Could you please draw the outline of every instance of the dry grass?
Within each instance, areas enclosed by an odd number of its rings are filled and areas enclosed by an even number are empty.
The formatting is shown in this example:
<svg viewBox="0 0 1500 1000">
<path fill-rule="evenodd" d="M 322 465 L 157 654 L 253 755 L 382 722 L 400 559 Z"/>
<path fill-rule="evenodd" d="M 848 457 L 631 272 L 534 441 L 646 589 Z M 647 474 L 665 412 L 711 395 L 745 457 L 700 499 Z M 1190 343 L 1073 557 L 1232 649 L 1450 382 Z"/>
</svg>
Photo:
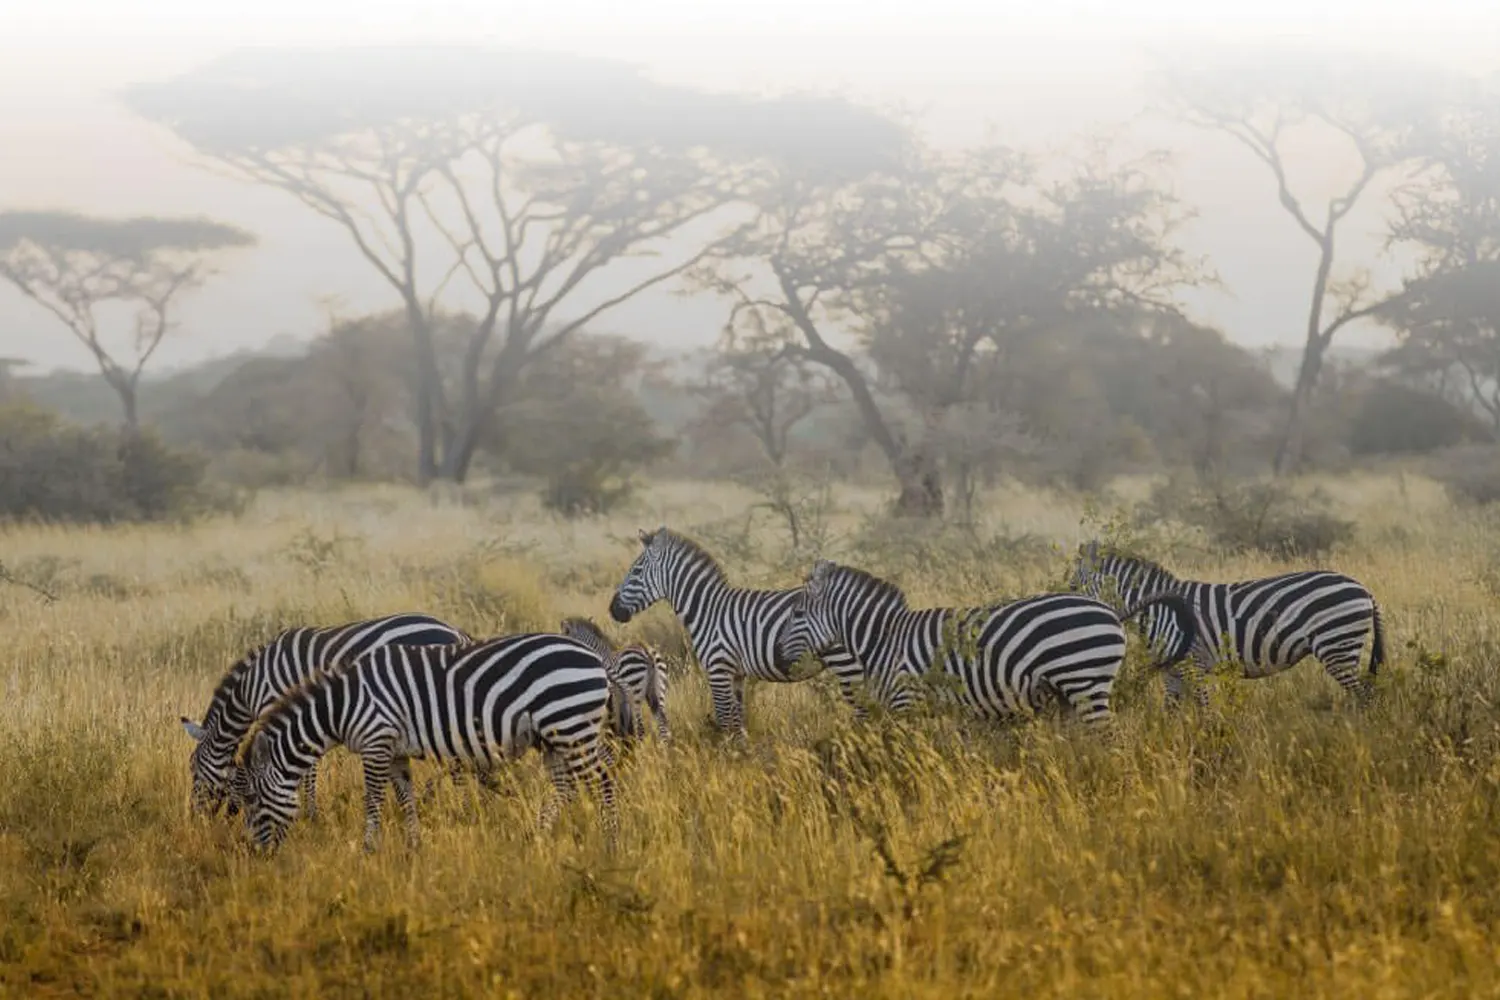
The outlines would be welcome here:
<svg viewBox="0 0 1500 1000">
<path fill-rule="evenodd" d="M 1357 541 L 1332 562 L 1364 579 L 1387 607 L 1394 655 L 1377 708 L 1355 712 L 1311 665 L 1270 681 L 1221 684 L 1221 717 L 1165 716 L 1158 687 L 1132 667 L 1119 689 L 1122 742 L 1113 750 L 1054 720 L 994 732 L 939 719 L 855 728 L 825 682 L 751 689 L 751 752 L 737 756 L 708 733 L 706 688 L 696 673 L 674 685 L 674 748 L 645 747 L 623 774 L 622 852 L 608 857 L 587 804 L 569 812 L 553 838 L 533 839 L 529 826 L 544 786 L 534 758 L 515 769 L 518 796 L 469 799 L 446 785 L 424 815 L 424 848 L 408 851 L 391 812 L 381 853 L 361 855 L 357 764 L 340 750 L 322 787 L 325 817 L 297 824 L 279 857 L 251 857 L 240 826 L 188 817 L 187 743 L 176 716 L 199 714 L 220 671 L 279 627 L 406 609 L 429 610 L 478 633 L 554 627 L 562 614 L 602 612 L 634 548 L 634 529 L 666 522 L 755 557 L 727 561 L 736 580 L 791 583 L 799 567 L 764 523 L 744 530 L 747 497 L 701 483 L 663 486 L 635 514 L 572 526 L 543 518 L 527 500 L 436 504 L 396 491 L 263 498 L 247 516 L 184 529 L 14 530 L 0 537 L 5 566 L 58 598 L 0 584 L 0 991 L 20 995 L 300 995 L 1047 997 L 1500 995 L 1500 730 L 1497 726 L 1500 550 L 1493 519 L 1451 509 L 1430 482 L 1385 478 L 1324 482 L 1361 521 Z M 845 495 L 831 526 L 841 557 L 896 576 L 921 601 L 960 603 L 1042 589 L 1062 578 L 1065 557 L 1014 540 L 962 546 L 855 536 L 874 497 Z M 1029 532 L 1071 550 L 1082 507 L 1070 499 L 1011 490 L 992 497 L 982 537 Z M 1267 571 L 1270 563 L 1221 560 L 1189 546 L 1173 551 L 1177 566 L 1219 579 Z M 670 638 L 669 615 L 655 610 L 631 634 Z"/>
</svg>

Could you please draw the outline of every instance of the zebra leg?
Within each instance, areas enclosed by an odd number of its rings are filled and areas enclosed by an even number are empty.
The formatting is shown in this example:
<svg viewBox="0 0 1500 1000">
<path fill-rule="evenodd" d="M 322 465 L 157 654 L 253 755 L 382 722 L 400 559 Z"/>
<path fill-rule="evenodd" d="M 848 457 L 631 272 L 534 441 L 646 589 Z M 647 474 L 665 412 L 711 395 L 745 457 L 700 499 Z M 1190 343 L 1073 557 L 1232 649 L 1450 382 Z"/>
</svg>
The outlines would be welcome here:
<svg viewBox="0 0 1500 1000">
<path fill-rule="evenodd" d="M 542 805 L 538 818 L 538 827 L 541 832 L 547 832 L 552 829 L 564 805 L 571 803 L 576 796 L 577 790 L 569 763 L 558 751 L 549 748 L 544 751 L 544 762 L 554 791 Z"/>
<path fill-rule="evenodd" d="M 387 744 L 378 744 L 367 749 L 361 754 L 365 789 L 364 804 L 365 818 L 364 851 L 373 852 L 378 845 L 380 833 L 380 812 L 384 799 L 386 786 L 391 780 L 391 768 L 394 755 L 391 747 Z"/>
<path fill-rule="evenodd" d="M 614 780 L 604 754 L 600 752 L 604 749 L 603 744 L 596 744 L 594 750 L 577 750 L 567 758 L 575 787 L 580 777 L 598 798 L 606 843 L 611 852 L 617 846 L 619 826 Z"/>
<path fill-rule="evenodd" d="M 409 757 L 398 757 L 393 760 L 390 780 L 398 804 L 404 814 L 408 843 L 413 848 L 420 845 L 420 830 L 416 803 L 414 799 Z"/>
<path fill-rule="evenodd" d="M 1047 681 L 1045 685 L 1066 710 L 1082 718 L 1085 723 L 1091 727 L 1108 729 L 1112 726 L 1113 716 L 1110 702 L 1113 680 L 1097 681 L 1069 690 L 1065 690 Z"/>
<path fill-rule="evenodd" d="M 1330 643 L 1313 649 L 1313 654 L 1323 666 L 1326 673 L 1331 677 L 1360 704 L 1368 704 L 1373 696 L 1374 690 L 1367 677 L 1360 675 L 1360 655 L 1363 644 L 1362 634 L 1359 643 L 1352 645 L 1348 642 Z"/>
<path fill-rule="evenodd" d="M 719 730 L 731 734 L 734 740 L 741 745 L 749 743 L 744 721 L 744 678 L 730 665 L 722 662 L 713 664 L 707 670 L 715 720 Z"/>
<path fill-rule="evenodd" d="M 1180 704 L 1184 687 L 1182 671 L 1180 665 L 1174 665 L 1164 670 L 1164 681 L 1165 687 L 1164 706 L 1168 709 L 1176 709 Z"/>
<path fill-rule="evenodd" d="M 319 812 L 316 799 L 316 776 L 319 765 L 315 764 L 306 771 L 302 783 L 302 789 L 305 815 L 310 821 L 314 821 L 318 818 Z"/>
</svg>

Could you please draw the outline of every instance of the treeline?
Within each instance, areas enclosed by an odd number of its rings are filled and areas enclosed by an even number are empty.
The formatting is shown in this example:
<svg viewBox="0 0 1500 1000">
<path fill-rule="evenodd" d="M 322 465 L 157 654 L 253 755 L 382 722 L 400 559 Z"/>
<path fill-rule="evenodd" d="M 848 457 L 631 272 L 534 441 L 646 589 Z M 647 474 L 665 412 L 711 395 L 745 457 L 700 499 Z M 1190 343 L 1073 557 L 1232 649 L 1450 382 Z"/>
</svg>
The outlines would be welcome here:
<svg viewBox="0 0 1500 1000">
<path fill-rule="evenodd" d="M 1218 279 L 1178 238 L 1193 210 L 1173 195 L 1170 158 L 1090 139 L 1079 156 L 1038 157 L 998 143 L 961 151 L 932 149 L 906 121 L 842 100 L 712 94 L 660 83 L 613 63 L 525 52 L 336 49 L 324 52 L 243 52 L 127 94 L 130 105 L 220 167 L 287 194 L 337 228 L 400 305 L 392 314 L 338 322 L 298 358 L 252 358 L 169 404 L 149 399 L 145 368 L 173 322 L 175 302 L 209 277 L 211 261 L 254 243 L 253 235 L 208 220 L 92 219 L 59 212 L 0 212 L 0 272 L 87 347 L 121 410 L 125 443 L 151 436 L 206 456 L 211 477 L 251 484 L 313 477 L 467 481 L 476 471 L 540 478 L 549 504 L 572 515 L 605 509 L 627 495 L 633 470 L 760 477 L 772 503 L 794 520 L 792 472 L 884 477 L 899 515 L 940 516 L 1006 474 L 1087 489 L 1126 469 L 1186 468 L 1215 488 L 1263 471 L 1278 476 L 1382 453 L 1421 453 L 1491 440 L 1500 424 L 1500 177 L 1500 95 L 1491 84 L 1336 52 L 1233 50 L 1158 66 L 1157 110 L 1234 141 L 1265 170 L 1286 223 L 1317 249 L 1300 355 L 1289 384 L 1184 311 L 1188 292 Z M 654 287 L 721 300 L 723 335 L 694 359 L 665 359 L 636 342 L 597 336 L 615 307 Z M 1342 251 L 1352 211 L 1374 205 L 1389 222 L 1386 241 L 1409 264 L 1398 286 L 1376 287 L 1369 264 Z M 1351 168 L 1346 188 L 1318 201 L 1291 183 L 1319 142 L 1342 144 Z M 1338 336 L 1355 323 L 1384 324 L 1401 345 L 1361 371 L 1334 364 Z M 110 351 L 96 309 L 135 309 L 134 354 Z"/>
<path fill-rule="evenodd" d="M 29 377 L 12 372 L 0 382 L 0 503 L 7 514 L 103 520 L 174 514 L 206 483 L 213 492 L 348 481 L 415 481 L 409 457 L 417 445 L 410 343 L 401 313 L 336 322 L 302 351 L 236 355 L 144 383 L 141 429 L 126 439 L 112 426 L 85 428 L 111 399 L 107 385 L 73 375 Z M 728 343 L 696 352 L 670 352 L 627 338 L 578 335 L 533 366 L 479 437 L 475 473 L 536 484 L 547 506 L 569 515 L 603 512 L 622 501 L 646 474 L 735 479 L 791 502 L 790 491 L 821 479 L 880 481 L 887 464 L 844 384 L 776 346 Z M 1121 472 L 1191 470 L 1203 478 L 1249 476 L 1270 463 L 1290 389 L 1273 378 L 1265 359 L 1178 317 L 1148 314 L 1131 323 L 1082 325 L 1021 345 L 984 380 L 995 402 L 956 407 L 931 441 L 945 493 L 961 504 L 1002 477 L 1090 491 Z M 1473 414 L 1421 384 L 1351 365 L 1335 368 L 1315 402 L 1306 443 L 1311 466 L 1334 469 L 1374 456 L 1427 454 L 1491 439 L 1490 429 Z M 900 389 L 903 377 L 863 358 L 877 404 L 907 434 L 925 424 Z M 459 384 L 467 316 L 435 323 L 446 385 Z M 127 486 L 126 469 L 147 467 L 147 487 Z M 117 445 L 136 440 L 134 459 Z"/>
</svg>

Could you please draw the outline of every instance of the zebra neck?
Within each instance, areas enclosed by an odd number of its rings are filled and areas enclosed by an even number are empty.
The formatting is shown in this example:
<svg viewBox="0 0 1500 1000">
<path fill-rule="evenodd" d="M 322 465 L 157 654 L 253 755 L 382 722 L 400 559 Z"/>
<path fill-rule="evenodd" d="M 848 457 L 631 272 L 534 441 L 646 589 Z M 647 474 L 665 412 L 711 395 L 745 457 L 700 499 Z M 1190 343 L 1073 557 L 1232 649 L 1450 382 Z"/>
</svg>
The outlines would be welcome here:
<svg viewBox="0 0 1500 1000">
<path fill-rule="evenodd" d="M 723 603 L 720 599 L 730 588 L 709 570 L 699 570 L 698 573 L 686 573 L 675 576 L 667 597 L 690 637 L 711 620 L 716 610 Z"/>
<path fill-rule="evenodd" d="M 907 609 L 892 606 L 873 609 L 864 620 L 858 634 L 847 634 L 840 637 L 849 651 L 871 668 L 879 667 L 883 669 L 901 659 L 902 637 L 909 634 L 911 625 L 932 612 Z"/>
</svg>

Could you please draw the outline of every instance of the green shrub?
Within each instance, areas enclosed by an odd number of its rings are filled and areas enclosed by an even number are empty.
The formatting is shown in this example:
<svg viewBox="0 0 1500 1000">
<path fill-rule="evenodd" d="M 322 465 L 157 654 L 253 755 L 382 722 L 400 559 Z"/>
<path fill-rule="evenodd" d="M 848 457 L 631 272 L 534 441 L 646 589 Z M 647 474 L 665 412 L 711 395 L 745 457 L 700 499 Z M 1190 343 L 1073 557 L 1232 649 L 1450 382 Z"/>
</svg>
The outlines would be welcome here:
<svg viewBox="0 0 1500 1000">
<path fill-rule="evenodd" d="M 0 519 L 103 523 L 166 519 L 191 514 L 208 504 L 202 486 L 204 463 L 198 456 L 169 448 L 149 429 L 131 435 L 107 427 L 82 427 L 68 423 L 54 413 L 28 404 L 20 403 L 0 406 Z"/>
<path fill-rule="evenodd" d="M 1215 545 L 1234 554 L 1253 550 L 1280 558 L 1319 558 L 1353 537 L 1354 523 L 1332 513 L 1331 500 L 1321 491 L 1299 494 L 1281 482 L 1267 481 L 1213 486 L 1169 483 L 1158 486 L 1137 517 L 1141 524 L 1171 518 L 1202 530 Z"/>
</svg>

